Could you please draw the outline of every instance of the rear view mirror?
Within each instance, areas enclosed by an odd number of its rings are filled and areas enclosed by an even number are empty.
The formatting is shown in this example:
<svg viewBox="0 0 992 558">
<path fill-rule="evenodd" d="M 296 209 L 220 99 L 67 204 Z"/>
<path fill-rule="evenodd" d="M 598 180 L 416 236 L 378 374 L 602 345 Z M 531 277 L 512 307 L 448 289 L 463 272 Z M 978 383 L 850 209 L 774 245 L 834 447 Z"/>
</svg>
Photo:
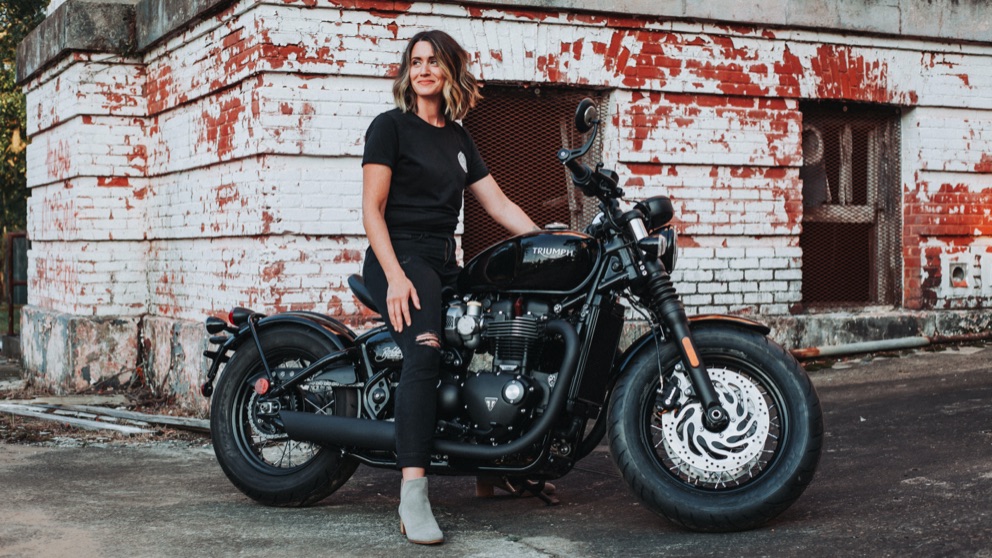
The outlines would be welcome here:
<svg viewBox="0 0 992 558">
<path fill-rule="evenodd" d="M 575 126 L 580 133 L 585 133 L 591 130 L 598 122 L 598 111 L 594 102 L 591 99 L 587 98 L 581 101 L 577 108 L 575 118 Z"/>
</svg>

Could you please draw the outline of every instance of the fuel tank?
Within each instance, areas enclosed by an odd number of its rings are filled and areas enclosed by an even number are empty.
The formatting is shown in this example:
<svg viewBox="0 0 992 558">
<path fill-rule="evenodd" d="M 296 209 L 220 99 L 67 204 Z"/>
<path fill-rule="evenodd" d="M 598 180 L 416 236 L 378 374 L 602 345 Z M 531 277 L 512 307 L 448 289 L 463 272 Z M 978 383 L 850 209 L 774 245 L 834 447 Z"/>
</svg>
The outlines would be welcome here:
<svg viewBox="0 0 992 558">
<path fill-rule="evenodd" d="M 517 236 L 489 247 L 466 264 L 459 277 L 459 291 L 464 293 L 484 291 L 567 293 L 581 286 L 594 271 L 600 256 L 601 249 L 597 240 L 589 235 L 573 231 L 537 231 Z"/>
</svg>

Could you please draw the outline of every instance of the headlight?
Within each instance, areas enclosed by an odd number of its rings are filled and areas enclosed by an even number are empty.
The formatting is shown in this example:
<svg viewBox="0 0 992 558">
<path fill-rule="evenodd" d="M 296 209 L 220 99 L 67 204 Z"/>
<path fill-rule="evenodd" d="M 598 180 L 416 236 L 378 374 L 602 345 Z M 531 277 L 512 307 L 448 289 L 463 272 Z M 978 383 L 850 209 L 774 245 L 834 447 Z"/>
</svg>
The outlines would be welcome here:
<svg viewBox="0 0 992 558">
<path fill-rule="evenodd" d="M 666 246 L 665 250 L 661 253 L 659 259 L 670 273 L 675 269 L 678 255 L 677 238 L 677 231 L 672 227 L 666 227 L 655 233 L 665 240 Z"/>
<path fill-rule="evenodd" d="M 657 196 L 641 201 L 634 206 L 645 216 L 647 229 L 649 234 L 654 234 L 660 229 L 671 222 L 674 216 L 674 209 L 670 199 L 665 196 Z"/>
</svg>

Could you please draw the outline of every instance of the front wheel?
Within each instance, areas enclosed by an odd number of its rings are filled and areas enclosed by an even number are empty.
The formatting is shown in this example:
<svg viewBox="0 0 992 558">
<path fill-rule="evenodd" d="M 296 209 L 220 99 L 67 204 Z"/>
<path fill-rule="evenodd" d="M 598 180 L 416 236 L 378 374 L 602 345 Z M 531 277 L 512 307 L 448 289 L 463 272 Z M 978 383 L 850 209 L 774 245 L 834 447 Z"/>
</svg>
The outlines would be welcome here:
<svg viewBox="0 0 992 558">
<path fill-rule="evenodd" d="M 277 506 L 301 506 L 314 503 L 328 496 L 346 482 L 357 468 L 357 462 L 341 455 L 340 450 L 310 443 L 290 440 L 276 417 L 279 409 L 357 417 L 357 395 L 354 390 L 326 386 L 327 382 L 307 381 L 290 390 L 278 400 L 278 409 L 274 409 L 272 402 L 262 401 L 255 391 L 255 381 L 266 377 L 265 368 L 254 343 L 248 342 L 235 353 L 221 375 L 211 407 L 211 432 L 216 458 L 230 481 L 246 495 L 263 504 Z M 283 328 L 260 332 L 259 336 L 274 383 L 302 369 L 336 349 L 324 338 L 313 331 L 294 328 Z"/>
<path fill-rule="evenodd" d="M 610 405 L 610 449 L 625 481 L 647 507 L 677 524 L 696 531 L 740 531 L 761 526 L 788 508 L 803 492 L 812 479 L 821 453 L 823 426 L 819 399 L 806 373 L 789 353 L 760 334 L 730 326 L 706 326 L 693 331 L 693 341 L 709 372 L 719 399 L 732 420 L 728 428 L 718 434 L 704 429 L 701 403 L 695 396 L 676 348 L 665 343 L 658 352 L 652 347 L 641 352 L 624 373 L 615 390 Z M 675 410 L 665 411 L 660 405 L 660 377 L 677 383 L 682 395 Z"/>
</svg>

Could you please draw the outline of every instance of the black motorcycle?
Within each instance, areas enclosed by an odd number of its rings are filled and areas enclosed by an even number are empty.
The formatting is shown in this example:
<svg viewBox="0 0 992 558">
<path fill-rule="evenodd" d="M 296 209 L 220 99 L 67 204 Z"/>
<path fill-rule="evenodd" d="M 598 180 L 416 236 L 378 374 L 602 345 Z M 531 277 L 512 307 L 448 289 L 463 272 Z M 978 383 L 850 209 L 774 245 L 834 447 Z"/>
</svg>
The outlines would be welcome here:
<svg viewBox="0 0 992 558">
<path fill-rule="evenodd" d="M 821 408 L 815 390 L 799 362 L 768 337 L 768 327 L 741 317 L 714 315 L 687 317 L 669 274 L 677 258 L 673 205 L 667 197 L 653 197 L 621 211 L 617 174 L 599 165 L 592 170 L 578 160 L 591 148 L 600 124 L 595 106 L 588 98 L 579 105 L 574 122 L 581 133 L 592 132 L 581 149 L 561 149 L 557 157 L 571 172 L 575 186 L 601 201 L 601 214 L 586 231 L 548 230 L 521 235 L 494 245 L 471 260 L 461 272 L 456 290 L 447 294 L 441 376 L 437 392 L 437 422 L 430 472 L 441 474 L 496 476 L 538 491 L 542 482 L 565 475 L 609 434 L 610 452 L 626 483 L 647 507 L 685 528 L 703 531 L 733 531 L 758 527 L 787 509 L 813 480 L 823 440 Z M 236 307 L 228 319 L 208 318 L 205 325 L 217 349 L 204 352 L 213 361 L 201 393 L 210 397 L 219 368 L 225 363 L 211 407 L 212 440 L 220 466 L 238 489 L 264 505 L 310 505 L 330 495 L 347 481 L 360 464 L 396 469 L 393 401 L 403 356 L 383 325 L 359 335 L 334 318 L 310 312 L 289 312 L 268 316 Z M 621 353 L 618 349 L 628 309 L 643 316 L 651 329 Z M 360 277 L 348 281 L 358 300 L 376 309 Z"/>
</svg>

